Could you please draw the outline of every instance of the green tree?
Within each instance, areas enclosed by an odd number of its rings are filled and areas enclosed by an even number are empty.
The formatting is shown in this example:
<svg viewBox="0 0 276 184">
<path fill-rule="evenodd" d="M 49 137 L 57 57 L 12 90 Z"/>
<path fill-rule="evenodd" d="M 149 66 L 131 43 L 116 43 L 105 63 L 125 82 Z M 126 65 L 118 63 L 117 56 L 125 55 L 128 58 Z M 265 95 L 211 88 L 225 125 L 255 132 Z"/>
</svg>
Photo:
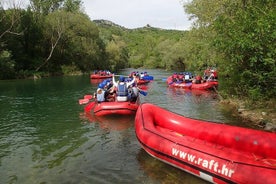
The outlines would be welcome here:
<svg viewBox="0 0 276 184">
<path fill-rule="evenodd" d="M 230 75 L 232 80 L 236 85 L 235 89 L 240 94 L 248 96 L 254 100 L 266 97 L 270 98 L 276 95 L 275 83 L 276 75 L 276 49 L 276 19 L 275 8 L 276 2 L 272 0 L 262 1 L 257 0 L 255 1 L 239 1 L 229 2 L 224 14 L 218 17 L 215 23 L 215 28 L 217 35 L 215 43 L 218 50 L 223 50 L 225 55 L 228 59 L 227 66 L 223 69 Z M 238 73 L 238 76 L 233 76 L 234 73 Z"/>
<path fill-rule="evenodd" d="M 126 44 L 119 36 L 113 35 L 113 39 L 109 42 L 108 43 L 106 47 L 106 51 L 108 56 L 108 60 L 109 60 L 111 65 L 111 69 L 114 71 L 118 71 L 120 69 L 124 68 L 128 66 L 128 53 L 126 48 Z"/>
<path fill-rule="evenodd" d="M 185 5 L 185 11 L 190 14 L 195 21 L 194 28 L 191 32 L 196 32 L 200 31 L 204 36 L 197 36 L 197 38 L 207 38 L 198 46 L 203 47 L 198 56 L 205 59 L 209 56 L 208 52 L 212 53 L 213 60 L 219 62 L 220 73 L 231 77 L 228 89 L 241 95 L 248 96 L 252 99 L 259 99 L 263 97 L 271 97 L 275 96 L 276 89 L 270 87 L 274 85 L 275 77 L 275 27 L 275 1 L 271 0 L 262 1 L 262 0 L 251 1 L 235 0 L 210 1 L 198 0 L 194 0 Z"/>
</svg>

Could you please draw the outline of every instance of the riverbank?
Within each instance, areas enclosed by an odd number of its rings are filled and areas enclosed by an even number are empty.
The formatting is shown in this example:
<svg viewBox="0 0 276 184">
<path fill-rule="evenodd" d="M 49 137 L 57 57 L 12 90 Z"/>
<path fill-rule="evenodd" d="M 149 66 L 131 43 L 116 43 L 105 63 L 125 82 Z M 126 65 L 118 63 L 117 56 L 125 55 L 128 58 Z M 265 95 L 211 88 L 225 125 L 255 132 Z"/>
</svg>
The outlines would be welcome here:
<svg viewBox="0 0 276 184">
<path fill-rule="evenodd" d="M 242 123 L 247 124 L 249 124 L 253 128 L 260 129 L 273 132 L 276 132 L 276 105 L 275 101 L 266 102 L 258 105 L 256 104 L 249 103 L 238 99 L 222 99 L 221 102 L 222 104 L 231 106 L 233 109 L 233 115 L 241 117 L 242 121 Z"/>
</svg>

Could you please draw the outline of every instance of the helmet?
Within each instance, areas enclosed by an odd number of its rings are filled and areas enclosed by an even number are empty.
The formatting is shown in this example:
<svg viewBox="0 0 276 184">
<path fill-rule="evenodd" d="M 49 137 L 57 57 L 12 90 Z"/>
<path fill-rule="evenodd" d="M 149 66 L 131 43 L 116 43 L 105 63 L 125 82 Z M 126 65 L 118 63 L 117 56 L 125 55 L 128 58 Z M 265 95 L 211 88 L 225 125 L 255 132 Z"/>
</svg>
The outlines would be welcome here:
<svg viewBox="0 0 276 184">
<path fill-rule="evenodd" d="M 119 79 L 120 82 L 124 82 L 125 80 L 126 79 L 122 76 L 120 76 Z"/>
<path fill-rule="evenodd" d="M 102 83 L 101 82 L 98 86 L 98 88 L 99 88 L 103 89 L 105 85 Z"/>
<path fill-rule="evenodd" d="M 104 87 L 108 82 L 106 80 L 100 83 L 103 84 Z"/>
</svg>

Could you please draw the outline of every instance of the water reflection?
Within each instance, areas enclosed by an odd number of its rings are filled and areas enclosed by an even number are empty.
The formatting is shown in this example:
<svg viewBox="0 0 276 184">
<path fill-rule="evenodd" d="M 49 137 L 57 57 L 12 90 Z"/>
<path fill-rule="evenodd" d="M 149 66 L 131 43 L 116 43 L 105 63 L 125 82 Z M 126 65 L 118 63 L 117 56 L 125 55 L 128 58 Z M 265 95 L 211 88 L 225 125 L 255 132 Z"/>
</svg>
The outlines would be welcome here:
<svg viewBox="0 0 276 184">
<path fill-rule="evenodd" d="M 106 79 L 90 79 L 90 83 L 93 85 L 97 85 Z"/>
<path fill-rule="evenodd" d="M 140 169 L 144 171 L 152 180 L 156 180 L 157 183 L 168 184 L 179 184 L 188 183 L 186 184 L 194 183 L 198 183 L 205 184 L 209 183 L 197 177 L 193 176 L 192 176 L 188 173 L 162 162 L 152 157 L 142 149 L 141 148 L 139 152 L 137 155 L 137 159 L 140 165 Z"/>
<path fill-rule="evenodd" d="M 118 115 L 102 116 L 96 116 L 92 113 L 82 112 L 80 114 L 80 120 L 81 118 L 84 124 L 89 123 L 98 123 L 100 128 L 102 129 L 109 130 L 109 131 L 112 130 L 121 131 L 130 128 L 133 124 L 135 116 L 122 116 Z"/>
</svg>

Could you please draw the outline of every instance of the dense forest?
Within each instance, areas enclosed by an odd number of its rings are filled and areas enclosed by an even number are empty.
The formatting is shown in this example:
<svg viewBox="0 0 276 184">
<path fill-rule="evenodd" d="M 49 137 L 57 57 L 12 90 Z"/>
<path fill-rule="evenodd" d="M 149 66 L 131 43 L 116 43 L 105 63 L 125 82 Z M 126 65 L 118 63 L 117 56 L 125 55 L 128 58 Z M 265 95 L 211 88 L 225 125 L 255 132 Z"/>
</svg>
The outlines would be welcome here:
<svg viewBox="0 0 276 184">
<path fill-rule="evenodd" d="M 154 28 L 149 25 L 135 29 L 127 29 L 106 20 L 91 21 L 83 9 L 81 0 L 31 0 L 28 8 L 23 8 L 19 5 L 14 3 L 6 5 L 4 0 L 0 0 L 0 79 L 6 79 L 23 78 L 88 73 L 96 69 L 108 69 L 115 72 L 120 69 L 128 67 L 137 68 L 141 67 L 152 68 L 159 68 L 176 71 L 188 71 L 202 72 L 208 66 L 214 66 L 218 68 L 220 77 L 227 87 L 220 93 L 224 96 L 233 95 L 245 97 L 252 100 L 264 100 L 275 99 L 276 93 L 276 16 L 275 10 L 276 0 L 208 0 L 192 0 L 187 3 L 183 4 L 183 8 L 193 21 L 193 28 L 188 31 L 166 30 Z"/>
</svg>

